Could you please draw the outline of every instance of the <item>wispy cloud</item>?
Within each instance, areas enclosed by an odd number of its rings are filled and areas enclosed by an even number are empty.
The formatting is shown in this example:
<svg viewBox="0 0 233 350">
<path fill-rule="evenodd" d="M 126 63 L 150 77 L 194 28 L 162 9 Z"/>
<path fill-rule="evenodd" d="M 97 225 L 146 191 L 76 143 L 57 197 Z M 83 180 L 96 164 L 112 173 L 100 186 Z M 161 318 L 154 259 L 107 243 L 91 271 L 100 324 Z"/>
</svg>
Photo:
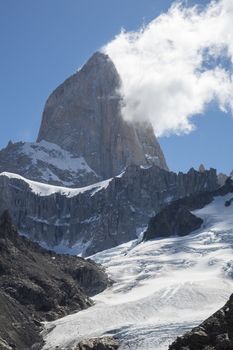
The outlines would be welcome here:
<svg viewBox="0 0 233 350">
<path fill-rule="evenodd" d="M 233 109 L 233 77 L 232 73 L 233 61 L 233 0 L 221 0 L 219 1 L 212 1 L 204 8 L 196 7 L 187 7 L 183 2 L 176 3 L 165 13 L 156 18 L 146 26 L 135 32 L 127 32 L 123 31 L 111 42 L 106 45 L 103 49 L 113 60 L 122 80 L 122 86 L 121 91 L 124 98 L 124 104 L 121 111 L 127 120 L 150 120 L 158 136 L 171 133 L 190 133 L 194 127 L 190 117 L 204 112 L 207 104 L 214 100 L 218 103 L 220 110 L 232 113 Z"/>
</svg>

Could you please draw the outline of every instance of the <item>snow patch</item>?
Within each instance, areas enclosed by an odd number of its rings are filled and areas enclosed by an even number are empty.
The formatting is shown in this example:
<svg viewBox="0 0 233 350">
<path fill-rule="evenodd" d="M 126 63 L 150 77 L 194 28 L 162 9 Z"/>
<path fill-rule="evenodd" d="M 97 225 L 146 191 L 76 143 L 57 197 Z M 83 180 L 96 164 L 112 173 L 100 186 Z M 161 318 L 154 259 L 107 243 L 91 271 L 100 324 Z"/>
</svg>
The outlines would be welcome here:
<svg viewBox="0 0 233 350">
<path fill-rule="evenodd" d="M 90 172 L 96 174 L 88 165 L 83 157 L 75 157 L 69 152 L 62 149 L 62 148 L 55 144 L 43 140 L 38 143 L 24 143 L 20 151 L 32 159 L 32 164 L 37 165 L 39 161 L 50 164 L 57 168 L 61 170 L 67 170 L 74 173 L 79 171 Z"/>
<path fill-rule="evenodd" d="M 56 186 L 45 184 L 27 179 L 17 174 L 6 172 L 1 172 L 0 176 L 4 176 L 9 178 L 10 179 L 17 179 L 25 182 L 30 188 L 32 192 L 38 195 L 43 196 L 47 196 L 58 193 L 62 195 L 64 195 L 70 198 L 82 193 L 93 191 L 91 195 L 93 196 L 99 191 L 107 188 L 112 180 L 112 178 L 103 181 L 87 186 L 79 188 L 70 188 L 66 187 Z M 16 186 L 13 184 L 10 185 L 13 187 L 17 187 L 18 190 L 22 190 L 21 188 Z"/>
<path fill-rule="evenodd" d="M 90 245 L 91 244 L 91 240 L 89 241 L 85 241 L 84 239 L 80 239 L 73 245 L 70 244 L 68 240 L 63 240 L 57 245 L 52 248 L 53 251 L 59 254 L 66 254 L 80 256 L 82 257 L 85 253 L 85 252 Z M 50 250 L 51 248 L 44 242 L 40 242 L 40 245 L 46 249 Z"/>
</svg>

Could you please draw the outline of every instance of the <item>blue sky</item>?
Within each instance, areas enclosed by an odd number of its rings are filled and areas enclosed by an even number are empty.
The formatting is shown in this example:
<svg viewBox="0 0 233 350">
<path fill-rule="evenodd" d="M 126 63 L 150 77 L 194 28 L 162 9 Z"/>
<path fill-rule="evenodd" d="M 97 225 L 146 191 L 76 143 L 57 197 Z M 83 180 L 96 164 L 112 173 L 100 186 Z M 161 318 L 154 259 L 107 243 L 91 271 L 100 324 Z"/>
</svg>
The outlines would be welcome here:
<svg viewBox="0 0 233 350">
<path fill-rule="evenodd" d="M 35 140 L 39 127 L 44 104 L 48 96 L 56 87 L 60 83 L 75 71 L 97 50 L 111 40 L 119 33 L 123 26 L 127 31 L 136 30 L 144 23 L 148 23 L 162 12 L 167 10 L 172 1 L 168 0 L 120 0 L 116 1 L 102 0 L 42 0 L 38 1 L 24 0 L 18 1 L 12 0 L 2 1 L 0 3 L 0 40 L 1 44 L 0 87 L 0 118 L 1 122 L 0 135 L 0 148 L 4 147 L 10 139 L 14 141 L 25 140 L 31 141 Z M 227 173 L 232 170 L 231 153 L 233 146 L 233 118 L 221 113 L 213 102 L 207 109 L 205 115 L 193 119 L 197 129 L 189 135 L 179 136 L 162 137 L 160 141 L 170 168 L 176 171 L 185 171 L 192 166 L 197 167 L 201 163 Z M 188 1 L 189 4 L 201 3 L 203 5 L 209 1 Z"/>
</svg>

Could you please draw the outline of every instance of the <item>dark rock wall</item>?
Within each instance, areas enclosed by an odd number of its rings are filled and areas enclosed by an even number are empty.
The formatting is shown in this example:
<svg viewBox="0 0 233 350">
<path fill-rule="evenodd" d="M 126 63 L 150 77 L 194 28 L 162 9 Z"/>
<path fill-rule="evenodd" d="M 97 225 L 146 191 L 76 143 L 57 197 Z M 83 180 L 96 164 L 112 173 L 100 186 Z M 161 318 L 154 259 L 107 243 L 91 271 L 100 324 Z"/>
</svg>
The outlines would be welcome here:
<svg viewBox="0 0 233 350">
<path fill-rule="evenodd" d="M 51 248 L 61 243 L 66 246 L 72 246 L 76 243 L 83 244 L 86 255 L 94 253 L 117 245 L 135 238 L 139 228 L 147 225 L 150 218 L 154 216 L 163 207 L 173 200 L 206 190 L 214 190 L 218 187 L 215 169 L 210 170 L 202 173 L 192 170 L 185 174 L 181 173 L 177 174 L 163 170 L 155 166 L 145 169 L 138 166 L 130 166 L 121 177 L 116 177 L 111 180 L 108 187 L 97 191 L 89 190 L 70 198 L 64 195 L 57 193 L 47 196 L 40 196 L 33 193 L 26 182 L 5 176 L 0 176 L 0 212 L 6 209 L 10 211 L 13 221 L 20 231 L 34 240 L 46 243 Z"/>
</svg>

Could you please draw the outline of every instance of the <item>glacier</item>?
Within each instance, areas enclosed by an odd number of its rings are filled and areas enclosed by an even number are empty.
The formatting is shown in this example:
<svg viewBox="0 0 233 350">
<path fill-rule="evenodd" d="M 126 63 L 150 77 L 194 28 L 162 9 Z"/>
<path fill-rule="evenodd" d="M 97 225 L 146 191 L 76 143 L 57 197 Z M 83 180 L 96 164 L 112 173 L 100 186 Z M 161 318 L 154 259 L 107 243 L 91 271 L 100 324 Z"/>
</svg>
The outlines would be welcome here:
<svg viewBox="0 0 233 350">
<path fill-rule="evenodd" d="M 94 336 L 113 335 L 120 340 L 120 350 L 155 350 L 165 350 L 176 337 L 199 323 L 212 314 L 226 302 L 233 290 L 233 205 L 225 206 L 226 201 L 232 200 L 233 193 L 223 196 L 215 197 L 214 201 L 202 209 L 192 212 L 204 220 L 202 228 L 185 237 L 174 237 L 144 242 L 134 241 L 104 251 L 90 257 L 98 263 L 101 263 L 115 283 L 106 290 L 94 297 L 95 305 L 89 309 L 73 314 L 52 322 L 45 323 L 43 332 L 43 336 L 45 341 L 44 350 L 54 349 L 57 345 L 62 349 L 75 345 L 79 340 Z"/>
</svg>

